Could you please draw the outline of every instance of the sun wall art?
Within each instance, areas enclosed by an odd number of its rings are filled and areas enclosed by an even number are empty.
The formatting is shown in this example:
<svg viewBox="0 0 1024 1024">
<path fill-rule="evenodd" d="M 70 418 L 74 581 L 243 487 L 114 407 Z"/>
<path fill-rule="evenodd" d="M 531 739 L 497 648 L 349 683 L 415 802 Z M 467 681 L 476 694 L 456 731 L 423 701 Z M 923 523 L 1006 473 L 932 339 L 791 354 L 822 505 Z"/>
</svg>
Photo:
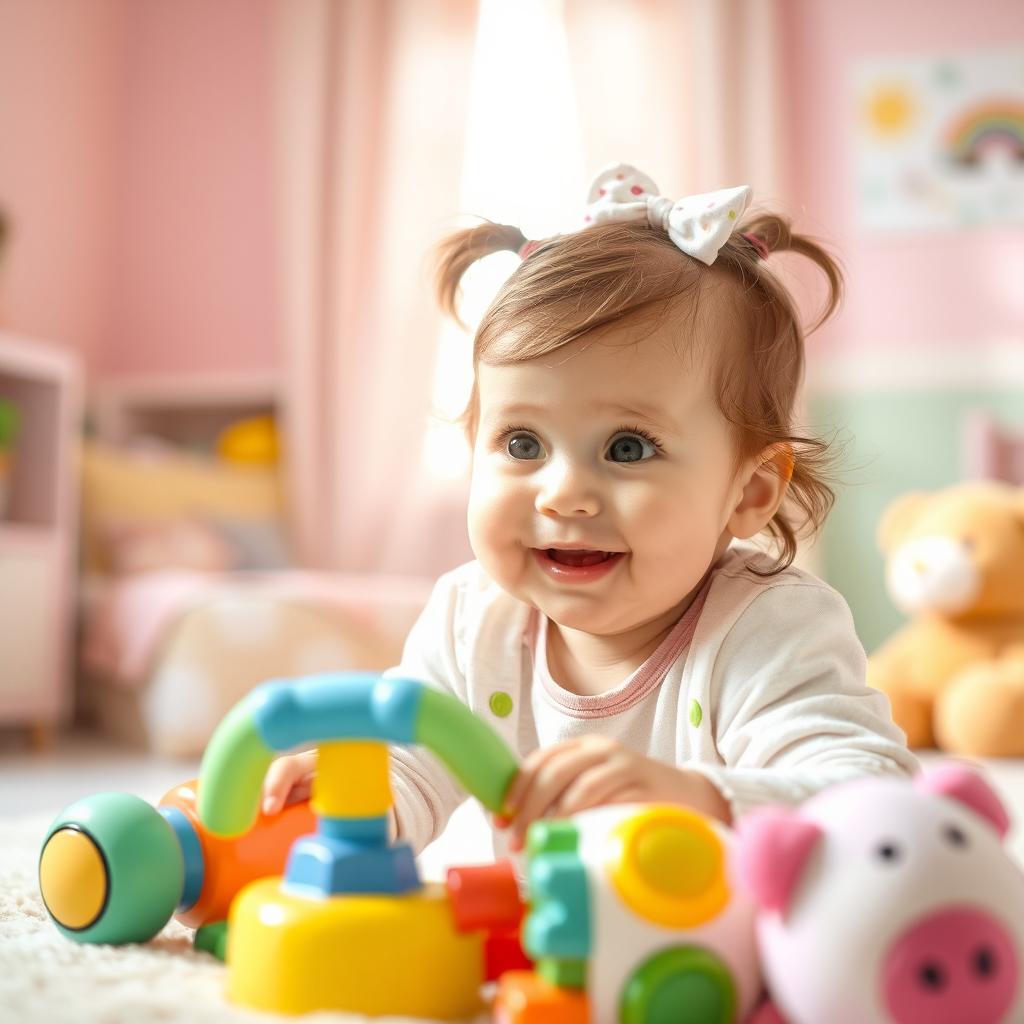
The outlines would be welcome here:
<svg viewBox="0 0 1024 1024">
<path fill-rule="evenodd" d="M 859 217 L 864 228 L 885 231 L 1024 224 L 1024 50 L 940 56 L 872 59 L 855 67 L 857 189 Z"/>
</svg>

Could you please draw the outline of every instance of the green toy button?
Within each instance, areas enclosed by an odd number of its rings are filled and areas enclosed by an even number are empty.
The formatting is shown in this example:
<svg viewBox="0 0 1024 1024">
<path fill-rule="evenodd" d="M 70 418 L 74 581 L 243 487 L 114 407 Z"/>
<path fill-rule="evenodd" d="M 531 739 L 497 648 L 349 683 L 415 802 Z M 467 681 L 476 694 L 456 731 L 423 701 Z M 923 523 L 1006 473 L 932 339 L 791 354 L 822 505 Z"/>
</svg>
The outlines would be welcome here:
<svg viewBox="0 0 1024 1024">
<path fill-rule="evenodd" d="M 700 1022 L 704 1024 L 728 1024 L 736 1018 L 736 993 L 731 974 L 722 961 L 707 951 L 693 947 L 674 947 L 654 955 L 634 972 L 624 987 L 620 1008 L 620 1021 L 624 1024 L 679 1024 L 683 1022 Z"/>
<path fill-rule="evenodd" d="M 491 695 L 489 702 L 489 706 L 491 710 L 497 717 L 504 718 L 509 716 L 513 709 L 513 700 L 507 692 L 499 691 Z"/>
</svg>

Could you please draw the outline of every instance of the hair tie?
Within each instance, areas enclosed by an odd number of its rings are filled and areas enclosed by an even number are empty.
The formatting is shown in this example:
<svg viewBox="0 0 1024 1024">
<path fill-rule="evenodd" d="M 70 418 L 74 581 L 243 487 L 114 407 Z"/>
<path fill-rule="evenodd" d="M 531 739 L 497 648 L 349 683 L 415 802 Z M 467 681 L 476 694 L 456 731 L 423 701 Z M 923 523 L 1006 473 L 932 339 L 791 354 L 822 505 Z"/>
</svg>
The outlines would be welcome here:
<svg viewBox="0 0 1024 1024">
<path fill-rule="evenodd" d="M 766 260 L 771 252 L 765 240 L 752 233 L 746 232 L 740 234 L 756 251 L 761 260 Z"/>
<path fill-rule="evenodd" d="M 521 260 L 527 259 L 542 243 L 540 240 L 528 240 L 518 249 L 518 255 Z"/>
</svg>

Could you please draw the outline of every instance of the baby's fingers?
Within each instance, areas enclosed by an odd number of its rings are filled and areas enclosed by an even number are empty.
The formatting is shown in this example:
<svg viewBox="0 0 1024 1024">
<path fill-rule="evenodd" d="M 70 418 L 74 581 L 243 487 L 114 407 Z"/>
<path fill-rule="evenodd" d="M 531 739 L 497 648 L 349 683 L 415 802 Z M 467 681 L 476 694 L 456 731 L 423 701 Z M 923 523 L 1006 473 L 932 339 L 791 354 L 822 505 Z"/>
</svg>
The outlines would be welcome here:
<svg viewBox="0 0 1024 1024">
<path fill-rule="evenodd" d="M 507 824 L 520 806 L 534 781 L 536 774 L 543 765 L 563 755 L 567 746 L 571 746 L 571 744 L 558 744 L 545 748 L 540 748 L 532 752 L 525 758 L 504 799 L 504 807 L 501 819 Z"/>
<path fill-rule="evenodd" d="M 299 782 L 306 773 L 305 765 L 300 764 L 295 757 L 285 756 L 272 762 L 265 777 L 263 788 L 262 812 L 266 815 L 274 815 L 283 808 L 295 784 Z"/>
<path fill-rule="evenodd" d="M 285 803 L 288 806 L 309 799 L 312 793 L 312 774 L 307 773 L 306 775 L 293 784 L 286 798 Z"/>
<path fill-rule="evenodd" d="M 606 803 L 615 802 L 612 797 L 624 788 L 626 783 L 622 766 L 616 762 L 595 766 L 581 773 L 568 785 L 553 810 L 560 816 L 568 816 Z"/>
<path fill-rule="evenodd" d="M 563 793 L 580 774 L 586 771 L 604 756 L 600 751 L 580 746 L 574 747 L 563 747 L 558 756 L 547 760 L 531 775 L 519 806 L 514 808 L 512 826 L 514 847 L 520 846 L 528 826 L 535 820 L 549 815 L 554 811 Z"/>
</svg>

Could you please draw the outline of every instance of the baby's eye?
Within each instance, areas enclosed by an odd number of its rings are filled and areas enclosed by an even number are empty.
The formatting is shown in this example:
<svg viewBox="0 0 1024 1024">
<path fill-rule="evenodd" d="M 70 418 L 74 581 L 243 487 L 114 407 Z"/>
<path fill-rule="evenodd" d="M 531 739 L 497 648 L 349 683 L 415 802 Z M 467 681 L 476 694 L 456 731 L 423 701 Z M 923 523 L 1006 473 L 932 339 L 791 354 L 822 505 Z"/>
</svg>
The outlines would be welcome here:
<svg viewBox="0 0 1024 1024">
<path fill-rule="evenodd" d="M 544 454 L 544 450 L 538 439 L 531 434 L 522 432 L 518 432 L 509 437 L 506 446 L 506 451 L 511 458 L 525 461 L 538 459 Z"/>
<path fill-rule="evenodd" d="M 657 449 L 651 440 L 637 434 L 630 433 L 620 435 L 613 439 L 609 447 L 607 456 L 610 461 L 622 463 L 642 461 L 648 459 L 657 454 Z"/>
</svg>

